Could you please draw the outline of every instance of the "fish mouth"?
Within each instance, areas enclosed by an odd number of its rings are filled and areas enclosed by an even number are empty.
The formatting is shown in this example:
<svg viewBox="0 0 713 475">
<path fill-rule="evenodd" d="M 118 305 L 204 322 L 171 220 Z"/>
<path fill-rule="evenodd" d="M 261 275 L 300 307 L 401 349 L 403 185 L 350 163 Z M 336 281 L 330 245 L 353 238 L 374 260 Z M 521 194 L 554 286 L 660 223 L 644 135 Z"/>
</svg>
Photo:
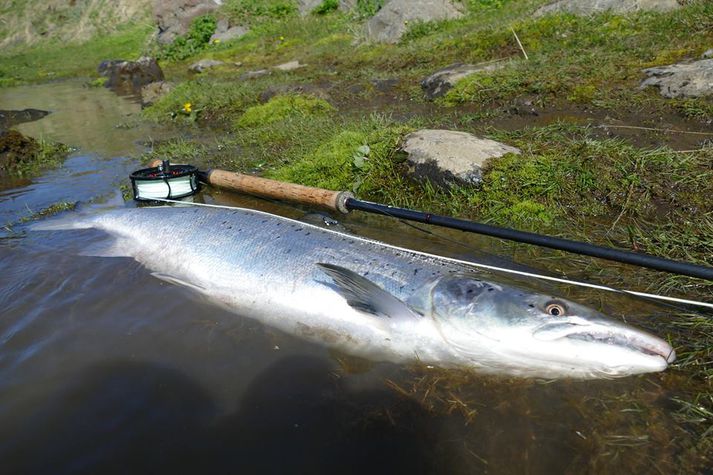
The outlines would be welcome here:
<svg viewBox="0 0 713 475">
<path fill-rule="evenodd" d="M 651 356 L 660 357 L 668 364 L 673 363 L 676 358 L 675 350 L 665 341 L 653 336 L 633 330 L 625 329 L 621 332 L 613 332 L 612 330 L 600 329 L 588 329 L 584 331 L 574 332 L 566 335 L 566 338 L 588 342 L 609 344 L 614 346 L 627 348 L 640 353 Z"/>
</svg>

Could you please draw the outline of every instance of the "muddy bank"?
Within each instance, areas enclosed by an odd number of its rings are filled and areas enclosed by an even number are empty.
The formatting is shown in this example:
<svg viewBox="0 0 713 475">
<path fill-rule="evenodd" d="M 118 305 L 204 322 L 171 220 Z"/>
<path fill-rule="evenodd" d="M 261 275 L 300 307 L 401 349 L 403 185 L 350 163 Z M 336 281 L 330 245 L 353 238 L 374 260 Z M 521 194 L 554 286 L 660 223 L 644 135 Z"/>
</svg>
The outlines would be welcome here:
<svg viewBox="0 0 713 475">
<path fill-rule="evenodd" d="M 36 121 L 51 113 L 50 112 L 43 110 L 29 108 L 22 110 L 0 110 L 0 131 L 5 130 L 22 123 Z"/>
</svg>

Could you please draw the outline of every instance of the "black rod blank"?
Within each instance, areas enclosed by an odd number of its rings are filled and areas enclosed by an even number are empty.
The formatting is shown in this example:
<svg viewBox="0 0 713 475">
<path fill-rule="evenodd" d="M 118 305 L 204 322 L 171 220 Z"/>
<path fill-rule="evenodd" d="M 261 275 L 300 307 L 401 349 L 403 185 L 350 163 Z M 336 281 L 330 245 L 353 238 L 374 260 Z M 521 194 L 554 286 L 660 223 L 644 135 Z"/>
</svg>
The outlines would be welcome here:
<svg viewBox="0 0 713 475">
<path fill-rule="evenodd" d="M 625 251 L 597 245 L 500 227 L 413 210 L 388 206 L 381 204 L 348 198 L 345 203 L 346 208 L 350 210 L 357 210 L 470 232 L 569 252 L 630 264 L 666 272 L 704 279 L 713 281 L 713 268 L 685 262 L 681 262 L 640 253 Z"/>
</svg>

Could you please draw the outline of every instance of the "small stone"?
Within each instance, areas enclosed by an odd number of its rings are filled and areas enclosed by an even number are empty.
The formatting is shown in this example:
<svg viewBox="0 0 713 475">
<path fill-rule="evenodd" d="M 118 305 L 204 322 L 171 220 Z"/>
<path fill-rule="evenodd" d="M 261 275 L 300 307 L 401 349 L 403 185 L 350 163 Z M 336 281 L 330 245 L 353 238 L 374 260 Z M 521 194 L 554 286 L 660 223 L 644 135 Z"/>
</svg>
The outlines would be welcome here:
<svg viewBox="0 0 713 475">
<path fill-rule="evenodd" d="M 456 63 L 446 67 L 434 73 L 421 81 L 421 86 L 425 93 L 427 99 L 431 100 L 442 96 L 460 80 L 476 73 L 496 71 L 503 68 L 508 63 L 502 62 L 483 64 L 468 64 Z"/>
<path fill-rule="evenodd" d="M 712 48 L 703 53 L 702 58 L 705 59 L 713 59 L 713 48 Z"/>
<path fill-rule="evenodd" d="M 681 63 L 665 66 L 651 68 L 644 70 L 648 78 L 643 81 L 640 88 L 645 88 L 649 86 L 659 87 L 661 95 L 668 98 L 704 97 L 713 95 L 713 59 L 707 59 L 688 63 Z"/>
<path fill-rule="evenodd" d="M 293 71 L 300 68 L 307 66 L 303 64 L 302 64 L 297 60 L 293 60 L 273 67 L 274 69 L 285 72 Z"/>
<path fill-rule="evenodd" d="M 249 71 L 241 75 L 240 78 L 242 80 L 253 79 L 257 78 L 271 74 L 270 70 L 265 69 L 261 69 L 263 70 Z"/>
<path fill-rule="evenodd" d="M 243 36 L 248 33 L 248 29 L 242 26 L 235 26 L 233 27 L 221 32 L 217 31 L 211 37 L 209 41 L 213 43 L 218 42 L 225 42 L 242 37 Z"/>
<path fill-rule="evenodd" d="M 196 73 L 201 73 L 211 68 L 225 64 L 223 61 L 216 60 L 210 59 L 203 59 L 193 64 L 189 67 L 189 71 Z"/>
<path fill-rule="evenodd" d="M 456 131 L 425 129 L 409 134 L 405 139 L 402 149 L 408 156 L 407 161 L 411 173 L 416 179 L 429 181 L 437 185 L 446 187 L 454 183 L 473 184 L 478 184 L 482 180 L 481 170 L 487 163 L 489 159 L 499 157 L 508 153 L 521 154 L 519 149 L 488 139 L 480 138 L 468 133 Z"/>
<path fill-rule="evenodd" d="M 172 83 L 164 81 L 157 81 L 144 86 L 141 90 L 141 101 L 142 107 L 150 106 L 164 96 L 175 87 Z"/>
</svg>

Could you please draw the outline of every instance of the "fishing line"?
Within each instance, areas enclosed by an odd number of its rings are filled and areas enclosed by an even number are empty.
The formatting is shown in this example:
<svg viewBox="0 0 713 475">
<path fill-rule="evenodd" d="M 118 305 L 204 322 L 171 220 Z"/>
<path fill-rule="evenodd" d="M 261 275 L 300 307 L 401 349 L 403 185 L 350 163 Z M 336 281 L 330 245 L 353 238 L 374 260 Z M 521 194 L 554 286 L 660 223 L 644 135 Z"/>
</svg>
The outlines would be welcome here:
<svg viewBox="0 0 713 475">
<path fill-rule="evenodd" d="M 704 302 L 623 289 L 618 289 L 602 285 L 533 273 L 467 261 L 449 257 L 439 256 L 425 252 L 408 249 L 362 237 L 352 235 L 351 237 L 357 240 L 382 245 L 392 249 L 416 254 L 432 258 L 440 259 L 459 264 L 483 269 L 566 284 L 617 293 L 621 293 L 651 299 L 709 308 L 713 310 L 713 303 Z M 169 199 L 156 198 L 152 201 L 172 203 L 181 205 L 233 210 L 242 208 L 229 206 L 199 203 L 192 203 Z M 336 231 L 300 222 L 301 225 L 320 229 L 326 232 L 337 234 L 343 234 Z M 272 214 L 257 210 L 250 210 L 256 213 L 270 216 Z M 280 217 L 292 221 L 296 221 L 289 218 Z"/>
</svg>

